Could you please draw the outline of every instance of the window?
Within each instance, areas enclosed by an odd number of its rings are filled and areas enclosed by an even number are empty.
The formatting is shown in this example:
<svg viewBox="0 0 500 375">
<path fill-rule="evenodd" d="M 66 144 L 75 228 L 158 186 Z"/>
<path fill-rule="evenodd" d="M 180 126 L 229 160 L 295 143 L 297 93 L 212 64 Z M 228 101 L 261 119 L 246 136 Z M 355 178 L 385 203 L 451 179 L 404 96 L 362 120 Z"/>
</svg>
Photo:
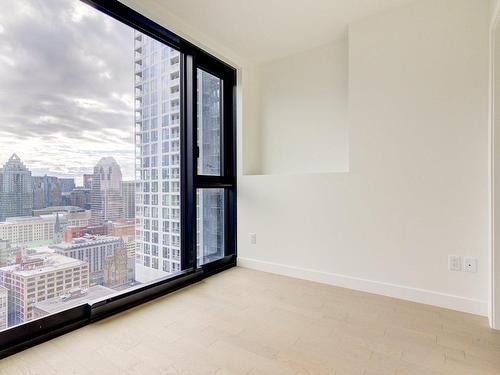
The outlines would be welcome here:
<svg viewBox="0 0 500 375">
<path fill-rule="evenodd" d="M 198 68 L 197 74 L 198 86 L 198 95 L 197 102 L 198 106 L 197 137 L 199 151 L 198 168 L 198 174 L 205 175 L 220 175 L 221 169 L 221 98 L 221 80 L 218 78 Z"/>
<path fill-rule="evenodd" d="M 0 266 L 0 339 L 3 344 L 0 357 L 15 344 L 47 335 L 52 329 L 83 324 L 146 299 L 151 288 L 158 294 L 167 292 L 178 285 L 187 285 L 217 271 L 236 264 L 235 222 L 236 202 L 235 170 L 235 70 L 115 0 L 57 0 L 58 7 L 48 7 L 38 0 L 0 0 L 0 4 L 12 10 L 0 42 L 17 48 L 9 50 L 14 64 L 4 64 L 0 70 L 0 88 L 20 105 L 2 105 L 3 123 L 12 122 L 0 139 L 0 177 L 13 191 L 0 191 L 0 227 L 7 218 L 33 215 L 33 209 L 43 210 L 53 206 L 79 205 L 86 216 L 72 218 L 65 234 L 61 230 L 72 213 L 59 216 L 43 215 L 44 225 L 19 222 L 16 229 L 3 232 L 13 247 L 7 263 Z M 22 42 L 27 24 L 51 42 L 50 47 Z M 35 125 L 45 133 L 26 142 L 25 124 Z M 29 249 L 18 263 L 16 246 Z M 25 324 L 35 319 L 43 320 L 43 324 Z M 16 69 L 30 69 L 29 75 L 19 73 Z M 73 184 L 66 185 L 68 174 Z M 1 306 L 9 306 L 3 315 Z"/>
</svg>

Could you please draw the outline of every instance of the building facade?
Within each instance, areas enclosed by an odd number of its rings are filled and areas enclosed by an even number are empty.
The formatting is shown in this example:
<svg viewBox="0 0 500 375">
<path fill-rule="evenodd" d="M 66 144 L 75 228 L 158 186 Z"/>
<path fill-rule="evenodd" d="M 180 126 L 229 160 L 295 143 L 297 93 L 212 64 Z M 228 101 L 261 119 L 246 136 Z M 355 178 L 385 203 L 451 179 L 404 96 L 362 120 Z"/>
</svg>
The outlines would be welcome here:
<svg viewBox="0 0 500 375">
<path fill-rule="evenodd" d="M 81 260 L 89 264 L 90 280 L 90 285 L 101 285 L 108 286 L 105 281 L 104 275 L 108 272 L 107 267 L 113 266 L 115 269 L 113 272 L 127 275 L 127 263 L 120 263 L 106 262 L 106 259 L 115 257 L 116 254 L 125 252 L 125 246 L 123 241 L 120 237 L 106 236 L 95 236 L 87 235 L 83 237 L 73 239 L 73 241 L 68 243 L 64 242 L 56 245 L 50 246 L 56 253 L 76 259 Z M 116 270 L 116 267 L 124 267 L 120 270 Z"/>
<path fill-rule="evenodd" d="M 8 305 L 8 318 L 9 326 L 29 321 L 34 318 L 33 309 L 36 303 L 59 296 L 75 288 L 89 288 L 89 267 L 87 263 L 79 260 L 53 253 L 37 253 L 23 258 L 17 264 L 0 268 L 0 286 L 7 289 L 9 294 Z"/>
<path fill-rule="evenodd" d="M 107 221 L 119 220 L 123 218 L 123 201 L 121 195 L 121 189 L 122 175 L 120 167 L 113 157 L 103 157 L 94 168 L 94 173 L 92 177 L 91 200 L 92 224 L 101 224 Z"/>
<path fill-rule="evenodd" d="M 4 330 L 8 328 L 8 289 L 4 287 L 0 287 L 0 331 Z"/>
<path fill-rule="evenodd" d="M 75 206 L 77 206 L 84 209 L 90 209 L 91 207 L 91 189 L 89 188 L 76 188 L 74 189 L 69 194 L 69 201 L 70 205 Z"/>
<path fill-rule="evenodd" d="M 44 175 L 46 176 L 36 176 L 32 177 L 33 189 L 33 209 L 42 209 L 48 207 L 54 206 L 58 206 L 62 205 L 62 193 L 60 180 L 56 177 L 50 176 Z"/>
<path fill-rule="evenodd" d="M 154 40 L 138 32 L 135 32 L 135 103 L 136 135 L 136 221 L 137 225 L 136 240 L 136 279 L 142 283 L 180 270 L 180 56 L 179 52 Z"/>
<path fill-rule="evenodd" d="M 31 216 L 33 205 L 33 194 L 32 179 L 31 172 L 25 166 L 17 155 L 13 154 L 0 170 L 0 221 L 4 221 L 7 217 Z"/>
<path fill-rule="evenodd" d="M 75 179 L 73 178 L 59 178 L 61 190 L 62 193 L 68 193 L 72 191 L 75 187 Z"/>
<path fill-rule="evenodd" d="M 135 209 L 136 211 L 135 204 L 135 181 L 123 181 L 121 184 L 121 194 L 123 201 L 123 213 L 125 219 L 131 219 L 135 218 Z"/>
<path fill-rule="evenodd" d="M 52 241 L 56 240 L 56 234 L 61 234 L 55 230 L 58 219 L 59 221 L 59 229 L 64 233 L 65 228 L 69 226 L 82 227 L 89 224 L 91 214 L 90 211 L 84 211 L 80 212 L 60 213 L 28 217 L 17 217 L 9 218 L 5 221 L 0 223 L 0 240 L 9 240 L 11 244 L 21 245 L 41 241 Z"/>
</svg>

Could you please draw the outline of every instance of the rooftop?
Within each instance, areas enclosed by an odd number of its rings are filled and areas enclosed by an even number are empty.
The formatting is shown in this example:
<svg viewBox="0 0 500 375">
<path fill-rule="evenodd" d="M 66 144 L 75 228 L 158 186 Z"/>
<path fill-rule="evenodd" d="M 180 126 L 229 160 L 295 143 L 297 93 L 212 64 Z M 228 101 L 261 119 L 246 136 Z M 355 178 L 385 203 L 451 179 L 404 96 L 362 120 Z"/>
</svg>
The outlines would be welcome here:
<svg viewBox="0 0 500 375">
<path fill-rule="evenodd" d="M 24 257 L 21 264 L 16 264 L 0 268 L 0 271 L 12 273 L 23 277 L 27 277 L 73 267 L 79 267 L 88 263 L 76 259 L 53 253 L 37 253 L 35 254 Z"/>
<path fill-rule="evenodd" d="M 117 291 L 98 285 L 97 286 L 93 286 L 86 290 L 86 292 L 76 297 L 66 299 L 62 296 L 52 298 L 36 304 L 35 308 L 48 314 L 54 313 L 62 310 L 66 310 L 76 306 L 81 305 L 90 301 L 100 299 L 115 293 Z"/>
<path fill-rule="evenodd" d="M 86 236 L 74 239 L 70 242 L 66 242 L 58 244 L 51 246 L 52 249 L 69 250 L 83 247 L 92 246 L 99 244 L 103 244 L 116 242 L 121 240 L 120 237 L 112 236 L 100 236 L 86 235 Z"/>
<path fill-rule="evenodd" d="M 34 214 L 35 215 L 40 212 L 50 212 L 54 213 L 59 212 L 73 213 L 78 212 L 85 212 L 85 210 L 77 206 L 51 206 L 53 207 L 48 207 L 41 209 L 37 209 L 33 210 Z"/>
</svg>

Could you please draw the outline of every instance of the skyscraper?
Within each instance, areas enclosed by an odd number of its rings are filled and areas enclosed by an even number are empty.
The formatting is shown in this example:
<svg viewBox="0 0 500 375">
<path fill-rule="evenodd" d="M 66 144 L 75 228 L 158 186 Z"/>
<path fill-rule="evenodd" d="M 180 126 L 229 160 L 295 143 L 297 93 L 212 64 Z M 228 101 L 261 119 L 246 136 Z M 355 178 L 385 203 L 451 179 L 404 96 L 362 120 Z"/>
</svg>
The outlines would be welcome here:
<svg viewBox="0 0 500 375">
<path fill-rule="evenodd" d="M 135 218 L 135 181 L 123 181 L 121 184 L 121 194 L 123 201 L 124 217 L 127 219 L 131 219 Z"/>
<path fill-rule="evenodd" d="M 75 187 L 75 179 L 73 178 L 60 178 L 59 180 L 61 188 L 61 192 L 64 193 L 68 193 L 72 191 Z"/>
<path fill-rule="evenodd" d="M 136 213 L 137 230 L 136 241 L 136 280 L 143 282 L 180 270 L 180 55 L 178 51 L 136 31 L 135 36 L 135 101 L 136 123 L 136 203 L 137 208 Z"/>
<path fill-rule="evenodd" d="M 92 174 L 84 174 L 83 177 L 83 187 L 86 189 L 91 189 Z"/>
<path fill-rule="evenodd" d="M 4 221 L 7 217 L 26 216 L 31 216 L 32 212 L 33 199 L 32 182 L 31 172 L 25 166 L 17 155 L 13 154 L 0 171 L 0 221 Z"/>
<path fill-rule="evenodd" d="M 60 180 L 56 177 L 50 176 L 44 175 L 46 176 L 36 176 L 32 177 L 33 189 L 33 209 L 40 209 L 48 207 L 59 206 L 62 204 L 62 198 L 61 185 Z"/>
<path fill-rule="evenodd" d="M 111 220 L 117 220 L 123 218 L 123 202 L 120 191 L 121 189 L 122 175 L 120 167 L 113 157 L 103 157 L 94 168 L 94 173 L 92 177 L 91 200 L 92 224 L 101 224 L 106 221 Z"/>
</svg>

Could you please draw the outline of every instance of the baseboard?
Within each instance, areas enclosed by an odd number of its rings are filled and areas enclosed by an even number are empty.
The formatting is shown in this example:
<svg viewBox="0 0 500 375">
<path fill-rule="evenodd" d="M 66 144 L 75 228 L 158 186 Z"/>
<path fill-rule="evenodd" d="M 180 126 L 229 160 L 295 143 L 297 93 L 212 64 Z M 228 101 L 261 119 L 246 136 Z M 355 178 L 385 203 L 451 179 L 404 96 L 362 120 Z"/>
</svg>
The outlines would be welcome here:
<svg viewBox="0 0 500 375">
<path fill-rule="evenodd" d="M 483 316 L 488 316 L 488 302 L 474 299 L 427 290 L 360 278 L 308 269 L 247 258 L 238 257 L 238 266 L 286 276 L 352 289 L 406 300 L 445 308 Z"/>
</svg>

